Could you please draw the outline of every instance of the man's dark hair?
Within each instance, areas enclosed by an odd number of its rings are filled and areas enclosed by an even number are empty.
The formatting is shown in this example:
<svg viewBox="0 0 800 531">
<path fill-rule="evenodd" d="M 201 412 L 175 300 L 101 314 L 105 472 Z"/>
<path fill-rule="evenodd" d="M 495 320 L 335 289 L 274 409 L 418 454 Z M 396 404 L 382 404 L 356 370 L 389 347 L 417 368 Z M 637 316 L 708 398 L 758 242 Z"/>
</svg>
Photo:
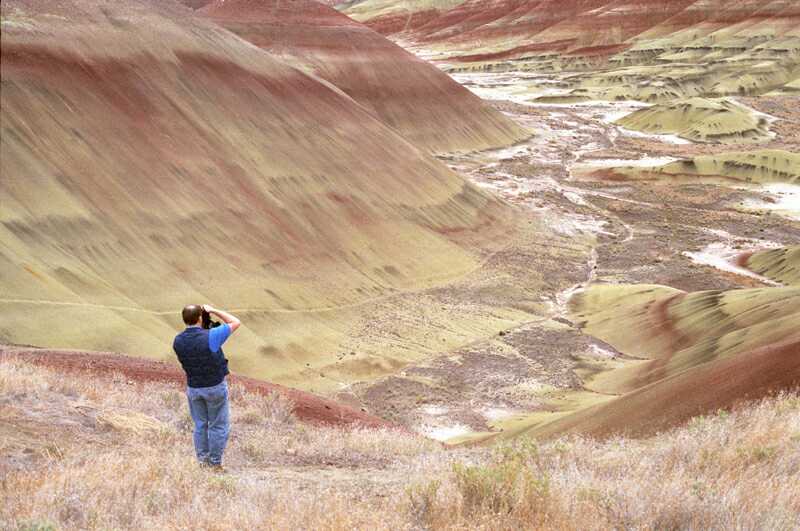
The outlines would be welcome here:
<svg viewBox="0 0 800 531">
<path fill-rule="evenodd" d="M 182 316 L 183 320 L 186 325 L 193 325 L 197 323 L 201 316 L 203 310 L 201 306 L 197 305 L 188 305 L 182 309 Z"/>
</svg>

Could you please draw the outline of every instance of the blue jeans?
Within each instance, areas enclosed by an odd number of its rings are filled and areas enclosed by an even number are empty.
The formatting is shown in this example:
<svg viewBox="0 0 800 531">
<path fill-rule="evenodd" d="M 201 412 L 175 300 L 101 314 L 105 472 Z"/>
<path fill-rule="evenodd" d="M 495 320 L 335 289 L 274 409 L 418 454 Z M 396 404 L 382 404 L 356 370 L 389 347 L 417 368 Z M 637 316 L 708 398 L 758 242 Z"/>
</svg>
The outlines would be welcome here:
<svg viewBox="0 0 800 531">
<path fill-rule="evenodd" d="M 197 388 L 187 387 L 187 393 L 190 411 L 195 426 L 193 438 L 197 457 L 200 462 L 215 465 L 221 464 L 224 450 L 228 439 L 230 428 L 230 419 L 227 382 L 223 380 L 220 384 L 211 387 Z"/>
</svg>

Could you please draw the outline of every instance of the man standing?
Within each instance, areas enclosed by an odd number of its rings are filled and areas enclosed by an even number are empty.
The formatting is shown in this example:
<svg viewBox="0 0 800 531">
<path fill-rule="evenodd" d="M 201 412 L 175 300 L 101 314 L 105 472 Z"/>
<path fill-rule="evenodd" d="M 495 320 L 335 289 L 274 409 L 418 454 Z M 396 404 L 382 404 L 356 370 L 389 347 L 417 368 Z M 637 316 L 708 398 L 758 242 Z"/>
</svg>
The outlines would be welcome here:
<svg viewBox="0 0 800 531">
<path fill-rule="evenodd" d="M 190 412 L 195 425 L 193 439 L 197 457 L 202 466 L 210 466 L 222 471 L 222 457 L 228 439 L 230 424 L 229 418 L 228 389 L 225 377 L 229 373 L 226 359 L 221 347 L 231 334 L 238 329 L 241 323 L 237 318 L 230 314 L 207 305 L 188 305 L 182 311 L 182 317 L 187 328 L 175 337 L 173 347 L 187 376 L 187 390 Z M 203 311 L 217 316 L 225 323 L 208 329 L 203 327 Z"/>
</svg>

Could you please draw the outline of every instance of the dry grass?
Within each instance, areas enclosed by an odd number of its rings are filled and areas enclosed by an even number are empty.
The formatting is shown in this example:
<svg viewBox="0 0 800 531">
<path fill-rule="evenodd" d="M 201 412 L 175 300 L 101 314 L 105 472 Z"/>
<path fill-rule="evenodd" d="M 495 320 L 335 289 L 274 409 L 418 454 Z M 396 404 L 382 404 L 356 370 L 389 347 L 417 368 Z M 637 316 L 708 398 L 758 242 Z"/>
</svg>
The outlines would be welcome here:
<svg viewBox="0 0 800 531">
<path fill-rule="evenodd" d="M 405 433 L 310 426 L 295 422 L 285 401 L 232 389 L 233 436 L 226 457 L 229 473 L 221 476 L 198 468 L 193 459 L 185 394 L 167 384 L 136 384 L 116 375 L 89 381 L 17 362 L 0 361 L 0 528 L 5 529 L 500 529 L 540 528 L 583 529 L 629 528 L 638 529 L 692 528 L 795 529 L 800 526 L 800 396 L 787 394 L 707 417 L 699 417 L 683 428 L 646 440 L 569 438 L 541 445 L 527 439 L 493 449 L 445 450 L 436 443 Z"/>
<path fill-rule="evenodd" d="M 472 467 L 456 467 L 437 490 L 429 485 L 417 493 L 417 507 L 423 507 L 422 518 L 431 528 L 519 529 L 526 527 L 585 529 L 800 529 L 800 397 L 796 394 L 786 394 L 751 404 L 731 412 L 721 411 L 711 417 L 695 417 L 687 426 L 644 440 L 618 438 L 600 441 L 575 437 L 540 446 L 528 439 L 494 449 L 486 463 Z"/>
</svg>

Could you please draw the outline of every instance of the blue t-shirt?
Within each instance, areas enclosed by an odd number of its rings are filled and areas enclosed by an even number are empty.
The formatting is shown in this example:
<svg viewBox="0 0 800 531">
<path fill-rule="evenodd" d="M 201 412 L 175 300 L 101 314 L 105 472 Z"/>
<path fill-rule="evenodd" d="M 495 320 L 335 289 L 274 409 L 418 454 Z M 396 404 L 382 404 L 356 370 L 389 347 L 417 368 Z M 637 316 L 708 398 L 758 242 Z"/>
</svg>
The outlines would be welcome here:
<svg viewBox="0 0 800 531">
<path fill-rule="evenodd" d="M 209 329 L 209 349 L 215 353 L 219 351 L 223 343 L 227 340 L 231 333 L 230 326 L 226 323 L 222 323 L 220 326 Z"/>
</svg>

